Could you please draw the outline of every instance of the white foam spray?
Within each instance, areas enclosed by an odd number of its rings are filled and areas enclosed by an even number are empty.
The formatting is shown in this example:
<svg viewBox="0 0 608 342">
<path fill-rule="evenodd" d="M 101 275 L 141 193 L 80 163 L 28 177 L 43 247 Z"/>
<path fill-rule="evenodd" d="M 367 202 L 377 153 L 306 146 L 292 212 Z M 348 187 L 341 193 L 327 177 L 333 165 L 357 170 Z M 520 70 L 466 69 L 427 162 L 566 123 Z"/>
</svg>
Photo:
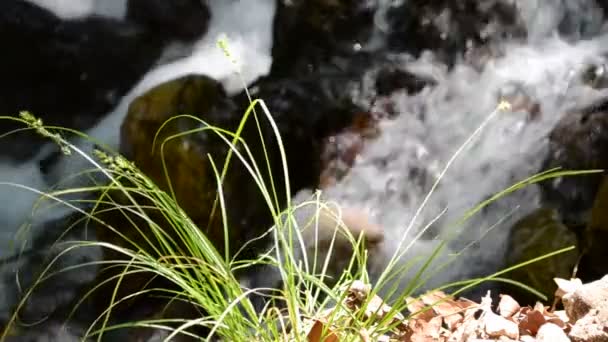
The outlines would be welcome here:
<svg viewBox="0 0 608 342">
<path fill-rule="evenodd" d="M 65 20 L 74 19 L 79 19 L 95 15 L 119 19 L 123 19 L 126 17 L 127 9 L 127 0 L 25 0 L 31 3 L 50 11 L 58 17 Z"/>
<path fill-rule="evenodd" d="M 547 145 L 547 134 L 568 108 L 586 104 L 597 97 L 606 94 L 583 85 L 577 77 L 584 66 L 594 62 L 603 61 L 607 48 L 608 36 L 598 36 L 591 40 L 568 43 L 555 34 L 554 18 L 541 17 L 546 24 L 542 35 L 539 28 L 529 42 L 504 42 L 504 55 L 491 60 L 481 73 L 468 65 L 460 64 L 450 71 L 425 56 L 407 65 L 408 69 L 434 75 L 439 85 L 411 97 L 402 92 L 391 97 L 400 113 L 398 117 L 381 123 L 382 135 L 366 146 L 350 172 L 342 181 L 325 191 L 326 196 L 345 205 L 366 208 L 386 230 L 385 255 L 374 256 L 373 265 L 376 275 L 395 252 L 403 236 L 407 247 L 426 224 L 443 214 L 433 227 L 433 233 L 412 244 L 404 261 L 416 256 L 428 256 L 439 242 L 432 237 L 452 229 L 450 224 L 477 204 L 513 184 L 539 172 Z M 536 208 L 540 197 L 536 187 L 531 186 L 497 202 L 466 223 L 462 231 L 438 259 L 437 266 L 465 247 L 478 240 L 448 267 L 441 270 L 426 284 L 427 288 L 499 270 L 506 249 L 510 228 L 516 219 Z M 416 211 L 446 163 L 457 149 L 497 107 L 502 95 L 515 92 L 525 93 L 540 105 L 540 115 L 532 120 L 523 109 L 496 113 L 487 125 L 454 162 L 411 230 L 405 233 Z M 411 274 L 400 285 L 406 286 Z M 531 21 L 530 25 L 541 25 L 537 21 Z M 499 226 L 487 231 L 501 221 Z"/>
</svg>

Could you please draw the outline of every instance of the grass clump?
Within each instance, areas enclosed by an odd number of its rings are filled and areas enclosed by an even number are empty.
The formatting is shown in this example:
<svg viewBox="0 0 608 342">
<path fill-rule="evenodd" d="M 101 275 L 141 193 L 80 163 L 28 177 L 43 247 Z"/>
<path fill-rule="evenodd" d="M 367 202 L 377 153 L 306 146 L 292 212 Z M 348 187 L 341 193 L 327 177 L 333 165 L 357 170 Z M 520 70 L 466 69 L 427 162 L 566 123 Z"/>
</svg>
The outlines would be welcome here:
<svg viewBox="0 0 608 342">
<path fill-rule="evenodd" d="M 224 223 L 225 254 L 221 255 L 201 230 L 178 205 L 170 187 L 165 192 L 130 162 L 116 153 L 98 150 L 90 156 L 55 132 L 58 128 L 49 128 L 29 113 L 22 113 L 20 120 L 32 129 L 56 142 L 65 154 L 77 154 L 85 158 L 106 182 L 92 186 L 43 194 L 84 214 L 87 218 L 123 237 L 126 244 L 118 245 L 102 242 L 84 242 L 71 248 L 95 245 L 111 250 L 123 257 L 107 266 L 117 271 L 111 278 L 97 285 L 82 298 L 81 302 L 105 283 L 115 282 L 118 286 L 129 276 L 146 273 L 167 280 L 172 286 L 168 288 L 143 288 L 120 299 L 117 288 L 112 293 L 111 304 L 88 329 L 86 337 L 101 341 L 104 335 L 118 329 L 140 327 L 167 330 L 166 342 L 181 333 L 195 337 L 192 327 L 204 328 L 206 333 L 201 340 L 244 341 L 309 341 L 320 320 L 324 323 L 321 335 L 330 333 L 340 337 L 340 341 L 360 340 L 362 330 L 373 340 L 384 334 L 395 332 L 406 311 L 407 298 L 418 292 L 429 278 L 449 266 L 453 259 L 432 270 L 432 264 L 454 236 L 449 236 L 434 249 L 428 259 L 403 261 L 403 256 L 434 221 L 425 224 L 415 239 L 400 241 L 399 248 L 372 286 L 360 310 L 353 310 L 345 304 L 354 284 L 372 284 L 366 269 L 367 255 L 363 239 L 348 235 L 354 253 L 344 273 L 337 275 L 328 274 L 330 263 L 329 257 L 317 263 L 316 252 L 310 259 L 294 212 L 303 205 L 314 205 L 319 212 L 327 206 L 318 195 L 308 203 L 292 205 L 286 154 L 279 130 L 263 100 L 250 98 L 250 104 L 235 132 L 212 126 L 193 115 L 179 115 L 170 120 L 187 118 L 198 121 L 200 127 L 154 142 L 163 148 L 168 141 L 204 131 L 219 136 L 230 148 L 224 161 L 216 161 L 209 155 L 217 186 L 217 197 L 213 211 L 219 211 Z M 272 241 L 269 250 L 254 260 L 239 260 L 238 255 L 229 255 L 227 211 L 222 189 L 228 167 L 235 157 L 259 188 L 274 224 L 264 235 Z M 136 322 L 111 323 L 113 309 L 123 302 L 152 293 L 160 294 L 172 301 L 186 303 L 201 311 L 200 317 L 188 319 L 159 318 Z M 260 142 L 244 142 L 240 135 L 245 123 L 252 118 L 258 127 L 264 118 L 271 126 L 280 151 L 283 175 L 286 198 L 278 198 L 270 167 L 268 160 L 255 161 L 247 143 L 266 144 L 260 129 Z M 517 183 L 465 213 L 455 226 L 459 226 L 493 201 L 529 185 L 552 178 L 589 173 L 568 171 L 550 170 Z M 277 288 L 248 288 L 241 284 L 234 272 L 254 268 L 273 270 L 283 285 Z M 454 154 L 419 207 L 403 235 L 418 225 L 417 219 L 453 162 L 496 114 L 509 107 L 503 103 L 473 133 Z M 500 277 L 516 268 L 571 250 L 564 249 L 506 269 L 486 277 L 447 284 L 442 288 L 452 288 L 454 296 L 486 281 L 516 282 Z M 127 223 L 138 232 L 141 239 L 133 239 L 98 217 L 99 212 L 108 210 L 118 211 L 127 218 L 136 218 Z M 370 302 L 380 290 L 392 306 L 379 320 L 366 314 Z M 99 194 L 95 200 L 64 200 L 61 196 L 89 193 L 93 191 Z M 404 290 L 399 286 L 418 260 L 423 263 L 408 281 Z M 262 294 L 270 300 L 262 307 L 256 306 L 252 298 Z M 34 286 L 51 276 L 44 271 Z M 336 276 L 332 286 L 327 285 L 327 276 Z M 337 237 L 337 229 L 329 248 L 330 255 Z M 93 206 L 89 212 L 81 208 L 83 204 Z M 111 261 L 106 260 L 98 263 L 103 267 Z M 528 290 L 535 292 L 523 284 L 516 284 Z M 318 227 L 318 214 L 313 218 Z M 270 175 L 270 183 L 263 181 Z M 17 310 L 11 321 L 17 319 Z"/>
</svg>

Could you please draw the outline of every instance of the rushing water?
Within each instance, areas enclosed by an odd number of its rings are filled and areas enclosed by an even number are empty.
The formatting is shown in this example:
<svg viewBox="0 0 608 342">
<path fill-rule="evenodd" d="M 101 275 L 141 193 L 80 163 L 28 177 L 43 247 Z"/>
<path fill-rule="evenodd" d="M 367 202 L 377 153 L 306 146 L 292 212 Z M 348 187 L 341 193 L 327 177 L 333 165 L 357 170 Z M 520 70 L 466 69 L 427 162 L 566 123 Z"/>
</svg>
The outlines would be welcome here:
<svg viewBox="0 0 608 342">
<path fill-rule="evenodd" d="M 343 204 L 368 209 L 375 220 L 385 228 L 385 255 L 371 256 L 377 274 L 399 247 L 408 248 L 406 260 L 414 256 L 428 256 L 438 243 L 434 237 L 457 231 L 453 223 L 477 204 L 513 184 L 539 172 L 547 147 L 547 134 L 568 108 L 587 104 L 597 96 L 606 95 L 583 84 L 580 79 L 581 71 L 586 65 L 603 61 L 607 48 L 608 36 L 598 35 L 590 39 L 567 42 L 554 32 L 567 9 L 565 3 L 556 1 L 525 1 L 520 4 L 522 16 L 532 34 L 526 42 L 504 42 L 498 47 L 502 54 L 492 58 L 481 71 L 470 65 L 459 63 L 450 71 L 428 55 L 406 65 L 408 69 L 435 77 L 438 85 L 411 96 L 400 92 L 389 99 L 397 106 L 398 117 L 381 122 L 382 135 L 365 147 L 349 174 L 340 182 L 325 191 L 326 196 Z M 448 260 L 452 262 L 449 267 L 441 269 L 426 286 L 431 286 L 500 270 L 510 231 L 513 222 L 539 205 L 539 194 L 536 186 L 530 186 L 494 203 L 466 222 L 435 264 L 440 265 Z M 434 182 L 439 178 L 450 159 L 482 124 L 482 128 L 454 160 L 416 221 L 412 221 Z M 532 116 L 518 104 L 537 102 L 540 111 Z M 511 110 L 497 111 L 500 99 L 510 100 L 513 105 Z M 422 239 L 413 243 L 414 238 L 424 227 L 437 218 Z M 595 14 L 584 17 L 580 21 L 597 22 Z M 590 8 L 579 1 L 574 10 Z M 464 250 L 459 257 L 449 256 Z"/>
</svg>

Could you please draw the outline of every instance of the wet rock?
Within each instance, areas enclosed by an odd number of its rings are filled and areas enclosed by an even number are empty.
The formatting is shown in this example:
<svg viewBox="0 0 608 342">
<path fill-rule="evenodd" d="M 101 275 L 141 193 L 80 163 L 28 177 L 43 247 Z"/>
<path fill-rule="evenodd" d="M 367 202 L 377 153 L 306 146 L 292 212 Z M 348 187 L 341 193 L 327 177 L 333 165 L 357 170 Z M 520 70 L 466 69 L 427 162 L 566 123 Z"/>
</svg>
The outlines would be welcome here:
<svg viewBox="0 0 608 342">
<path fill-rule="evenodd" d="M 135 322 L 147 320 L 192 320 L 199 319 L 204 316 L 198 309 L 196 305 L 190 303 L 186 300 L 175 298 L 171 300 L 156 300 L 148 298 L 145 302 L 140 302 L 136 311 L 130 313 L 130 317 L 124 317 L 120 323 L 127 322 Z M 155 327 L 138 326 L 136 327 L 127 327 L 108 332 L 104 334 L 104 341 L 134 341 L 157 342 L 164 341 L 173 331 Z M 185 333 L 192 334 L 203 337 L 208 333 L 208 329 L 201 329 L 195 326 L 185 330 L 173 337 L 170 341 L 181 342 L 196 342 L 201 340 L 201 338 L 195 338 Z M 173 325 L 168 321 L 165 325 L 176 329 L 182 325 L 183 321 L 176 321 Z"/>
<path fill-rule="evenodd" d="M 327 138 L 323 144 L 321 172 L 320 179 L 320 188 L 325 188 L 329 187 L 337 182 L 346 175 L 355 162 L 357 157 L 361 152 L 367 140 L 371 139 L 379 134 L 378 123 L 379 118 L 374 117 L 372 113 L 367 112 L 356 114 L 352 124 L 348 127 L 338 133 Z"/>
<path fill-rule="evenodd" d="M 159 132 L 162 125 L 170 118 L 186 113 L 202 119 L 211 124 L 235 131 L 241 115 L 236 106 L 227 96 L 221 84 L 205 76 L 186 76 L 157 86 L 133 101 L 121 128 L 120 152 L 163 190 L 173 195 L 177 202 L 194 223 L 203 231 L 214 246 L 224 255 L 224 236 L 220 210 L 212 211 L 217 193 L 217 184 L 207 153 L 212 156 L 216 165 L 221 168 L 229 146 L 212 132 L 205 131 L 164 142 L 170 136 L 203 126 L 198 121 L 183 118 L 172 121 Z M 268 220 L 268 210 L 255 185 L 238 160 L 233 160 L 222 189 L 227 205 L 230 251 L 232 255 L 247 241 L 258 234 Z M 138 227 L 146 227 L 149 223 L 134 215 L 126 215 L 115 209 L 98 214 L 105 224 L 97 226 L 98 235 L 100 240 L 131 248 L 142 249 L 159 258 L 168 253 L 152 235 L 151 229 L 140 231 Z M 184 254 L 189 255 L 183 241 L 160 211 L 149 209 L 146 213 L 175 242 L 172 248 Z M 133 276 L 121 284 L 118 293 L 119 299 L 140 290 L 152 279 L 152 275 L 147 273 Z M 115 284 L 111 283 L 99 290 L 95 296 L 98 308 L 106 307 Z M 130 308 L 137 309 L 136 302 L 145 300 L 138 298 L 114 310 L 117 316 L 129 315 Z M 126 256 L 112 250 L 104 250 L 104 260 L 121 260 Z M 119 193 L 112 195 L 112 199 L 123 205 L 129 204 L 130 200 Z M 99 279 L 106 279 L 121 270 L 105 270 L 99 275 Z M 144 198 L 135 197 L 139 205 L 155 205 Z M 160 280 L 152 286 L 164 287 L 171 286 L 167 281 Z M 259 149 L 254 149 L 255 155 L 260 158 Z M 122 236 L 115 233 L 108 226 L 117 230 Z M 258 219 L 254 227 L 252 219 Z M 133 241 L 136 245 L 131 245 L 126 241 Z M 153 145 L 157 133 L 157 144 Z M 164 165 L 168 168 L 165 174 Z"/>
<path fill-rule="evenodd" d="M 178 204 L 187 212 L 194 221 L 202 227 L 207 226 L 211 207 L 216 195 L 215 190 L 216 186 L 214 176 L 206 155 L 207 151 L 213 154 L 216 163 L 222 162 L 218 155 L 228 152 L 228 146 L 209 132 L 205 132 L 170 141 L 163 145 L 164 140 L 175 134 L 196 128 L 201 124 L 191 119 L 178 119 L 163 128 L 162 132 L 158 132 L 165 121 L 176 115 L 187 113 L 201 118 L 212 124 L 226 126 L 228 119 L 232 119 L 232 124 L 236 124 L 235 106 L 228 98 L 220 84 L 204 76 L 198 77 L 185 77 L 157 86 L 132 102 L 121 129 L 121 152 L 162 189 L 174 193 Z M 223 231 L 208 227 L 207 236 L 219 246 L 223 244 Z M 158 133 L 156 149 L 152 148 L 156 133 Z M 163 168 L 163 156 L 167 167 L 167 175 Z M 238 241 L 236 234 L 231 241 Z M 164 146 L 164 156 L 160 151 Z M 171 180 L 170 186 L 167 179 Z"/>
<path fill-rule="evenodd" d="M 541 168 L 543 170 L 559 167 L 565 170 L 579 170 L 606 169 L 608 165 L 608 99 L 603 98 L 583 108 L 568 111 L 552 130 L 549 136 L 549 150 Z M 545 203 L 556 208 L 568 226 L 573 227 L 582 227 L 588 222 L 590 210 L 602 179 L 602 174 L 588 174 L 590 175 L 572 176 L 564 177 L 541 183 L 540 187 Z"/>
<path fill-rule="evenodd" d="M 586 84 L 595 89 L 603 89 L 608 88 L 608 66 L 602 62 L 598 64 L 591 64 L 586 67 L 583 71 L 581 77 L 582 83 Z"/>
<path fill-rule="evenodd" d="M 314 75 L 328 70 L 340 70 L 341 64 L 352 62 L 344 59 L 357 53 L 362 44 L 366 43 L 372 33 L 374 26 L 374 15 L 377 5 L 374 1 L 360 0 L 339 0 L 335 1 L 315 0 L 309 1 L 298 0 L 294 1 L 280 1 L 275 19 L 272 56 L 274 61 L 271 73 L 279 78 L 292 70 L 298 70 L 297 74 Z"/>
<path fill-rule="evenodd" d="M 384 114 L 379 115 L 371 109 L 378 98 L 400 89 L 413 93 L 433 84 L 433 80 L 397 67 L 397 63 L 391 63 L 382 49 L 378 50 L 371 42 L 376 27 L 375 17 L 381 6 L 378 2 L 365 0 L 311 1 L 280 1 L 274 25 L 273 65 L 268 79 L 260 82 L 266 84 L 266 92 L 255 94 L 266 100 L 270 95 L 273 101 L 282 102 L 269 91 L 278 87 L 285 98 L 309 98 L 300 101 L 302 106 L 315 115 L 328 113 L 327 117 L 321 118 L 321 127 L 333 129 L 333 133 L 326 129 L 322 133 L 327 139 L 316 140 L 314 148 L 322 150 L 322 165 L 318 165 L 322 187 L 333 183 L 348 171 L 367 140 L 377 134 L 376 124 Z M 338 110 L 313 110 L 315 105 L 325 109 L 329 104 Z M 334 128 L 347 127 L 347 129 L 338 131 Z"/>
<path fill-rule="evenodd" d="M 558 215 L 552 209 L 539 209 L 520 220 L 512 229 L 508 248 L 507 265 L 512 266 L 555 251 L 559 249 L 578 245 L 577 236 L 559 221 Z M 548 296 L 554 293 L 557 288 L 552 279 L 556 277 L 569 279 L 578 260 L 578 252 L 570 251 L 513 271 L 509 274 L 510 278 L 530 286 Z M 532 298 L 529 293 L 523 292 L 519 298 L 521 303 L 528 301 L 533 304 L 537 298 Z M 509 288 L 509 294 L 515 289 Z"/>
<path fill-rule="evenodd" d="M 273 46 L 272 51 L 273 63 L 270 74 L 271 78 L 277 81 L 297 80 L 300 84 L 304 82 L 319 88 L 328 96 L 337 99 L 345 97 L 351 98 L 359 85 L 364 73 L 379 64 L 385 63 L 387 59 L 384 52 L 371 46 L 370 42 L 374 29 L 374 17 L 379 6 L 375 1 L 359 0 L 349 0 L 327 1 L 321 0 L 299 1 L 280 1 L 274 21 Z"/>
<path fill-rule="evenodd" d="M 131 5 L 130 14 L 134 19 L 121 20 L 113 18 L 92 17 L 70 20 L 62 20 L 50 12 L 26 1 L 16 0 L 5 0 L 0 5 L 0 38 L 3 42 L 4 51 L 0 65 L 1 83 L 0 111 L 6 115 L 14 115 L 23 110 L 28 110 L 48 124 L 82 130 L 92 127 L 105 113 L 109 112 L 128 91 L 159 58 L 166 44 L 173 40 L 200 36 L 205 32 L 209 14 L 207 9 L 198 1 L 165 4 L 160 14 L 158 2 L 151 2 L 147 7 L 135 2 Z M 18 160 L 25 160 L 32 156 L 45 141 L 37 135 L 21 132 L 3 139 L 3 155 Z M 20 127 L 6 119 L 0 122 L 0 132 L 4 133 Z M 152 22 L 142 23 L 142 11 Z M 179 21 L 174 18 L 180 14 Z M 148 16 L 152 11 L 154 16 Z"/>
<path fill-rule="evenodd" d="M 409 52 L 417 56 L 425 50 L 433 51 L 444 61 L 450 64 L 454 63 L 456 58 L 475 46 L 480 46 L 501 39 L 520 38 L 525 37 L 525 29 L 519 19 L 517 10 L 513 4 L 506 1 L 476 1 L 470 0 L 457 2 L 446 0 L 415 0 L 400 3 L 390 8 L 387 14 L 388 30 L 388 44 L 392 50 Z"/>
<path fill-rule="evenodd" d="M 211 15 L 209 8 L 205 1 L 195 0 L 178 0 L 169 2 L 160 0 L 128 0 L 127 17 L 138 23 L 144 25 L 152 32 L 160 37 L 167 36 L 182 40 L 193 40 L 200 37 L 202 33 L 207 31 Z"/>
<path fill-rule="evenodd" d="M 346 82 L 350 80 L 355 87 L 358 83 L 350 78 L 336 77 L 329 77 L 325 80 L 305 79 L 286 82 L 271 75 L 259 81 L 252 86 L 251 95 L 264 100 L 282 132 L 289 134 L 291 147 L 289 149 L 295 154 L 287 153 L 288 164 L 293 165 L 297 164 L 306 165 L 305 170 L 294 168 L 294 180 L 299 188 L 321 185 L 324 171 L 331 169 L 332 162 L 337 155 L 332 147 L 332 138 L 349 131 L 354 134 L 353 140 L 358 141 L 365 132 L 373 131 L 370 114 L 354 103 L 348 90 L 348 84 L 342 84 L 342 89 L 335 92 L 328 91 L 322 87 L 325 81 L 337 87 L 340 81 Z M 309 155 L 303 161 L 300 151 L 308 151 Z M 240 102 L 246 101 L 244 97 L 240 96 Z"/>
</svg>

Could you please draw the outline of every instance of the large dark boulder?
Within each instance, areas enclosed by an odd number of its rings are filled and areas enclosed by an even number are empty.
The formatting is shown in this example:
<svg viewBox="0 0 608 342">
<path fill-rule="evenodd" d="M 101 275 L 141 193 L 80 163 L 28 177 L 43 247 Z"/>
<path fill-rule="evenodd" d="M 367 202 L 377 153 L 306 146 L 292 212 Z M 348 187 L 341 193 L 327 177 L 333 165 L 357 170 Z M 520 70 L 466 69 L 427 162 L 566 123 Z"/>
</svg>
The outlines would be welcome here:
<svg viewBox="0 0 608 342">
<path fill-rule="evenodd" d="M 542 170 L 559 167 L 568 170 L 579 170 L 604 169 L 608 168 L 608 99 L 602 98 L 586 106 L 568 111 L 552 130 L 549 136 L 549 151 L 542 165 Z M 541 189 L 545 203 L 557 208 L 567 224 L 572 227 L 582 227 L 588 222 L 589 214 L 602 179 L 602 173 L 588 175 L 564 177 L 541 183 Z"/>
<path fill-rule="evenodd" d="M 577 235 L 582 255 L 578 267 L 578 277 L 586 281 L 597 280 L 608 272 L 605 261 L 606 255 L 605 241 L 608 236 L 606 215 L 607 209 L 607 191 L 605 171 L 597 173 L 577 176 L 568 176 L 541 183 L 540 187 L 544 205 L 556 208 L 563 222 Z M 549 151 L 542 166 L 543 170 L 558 167 L 568 170 L 608 170 L 608 99 L 601 98 L 589 105 L 568 111 L 554 128 L 549 136 Z"/>
<path fill-rule="evenodd" d="M 320 0 L 306 1 L 299 0 L 295 1 L 280 1 L 275 18 L 274 27 L 272 56 L 273 62 L 271 73 L 274 77 L 284 77 L 290 75 L 297 75 L 302 78 L 321 80 L 330 77 L 339 79 L 349 73 L 357 72 L 361 73 L 362 65 L 355 67 L 356 63 L 366 62 L 369 57 L 358 49 L 356 44 L 364 45 L 371 36 L 374 28 L 374 14 L 377 9 L 373 2 L 362 0 L 348 0 L 328 1 Z"/>
<path fill-rule="evenodd" d="M 210 16 L 208 9 L 199 1 L 183 1 L 167 3 L 158 1 L 150 1 L 145 4 L 135 1 L 129 5 L 129 17 L 125 20 L 92 16 L 73 20 L 62 20 L 49 11 L 22 0 L 7 0 L 0 3 L 0 39 L 3 43 L 0 90 L 0 112 L 4 115 L 13 115 L 22 110 L 27 110 L 42 118 L 45 123 L 82 130 L 92 127 L 102 116 L 116 106 L 118 102 L 155 63 L 161 54 L 166 44 L 174 40 L 191 40 L 205 33 Z M 33 156 L 44 141 L 38 136 L 21 132 L 3 139 L 2 156 L 21 161 Z M 0 124 L 0 132 L 3 133 L 21 127 L 4 119 Z"/>
<path fill-rule="evenodd" d="M 390 8 L 387 14 L 388 34 L 388 45 L 392 50 L 408 52 L 416 56 L 426 50 L 432 51 L 447 63 L 452 64 L 468 50 L 503 39 L 520 38 L 525 37 L 526 31 L 518 16 L 517 9 L 513 3 L 500 0 L 481 1 L 473 0 L 458 1 L 442 0 L 414 0 L 401 2 L 397 5 Z"/>
</svg>

